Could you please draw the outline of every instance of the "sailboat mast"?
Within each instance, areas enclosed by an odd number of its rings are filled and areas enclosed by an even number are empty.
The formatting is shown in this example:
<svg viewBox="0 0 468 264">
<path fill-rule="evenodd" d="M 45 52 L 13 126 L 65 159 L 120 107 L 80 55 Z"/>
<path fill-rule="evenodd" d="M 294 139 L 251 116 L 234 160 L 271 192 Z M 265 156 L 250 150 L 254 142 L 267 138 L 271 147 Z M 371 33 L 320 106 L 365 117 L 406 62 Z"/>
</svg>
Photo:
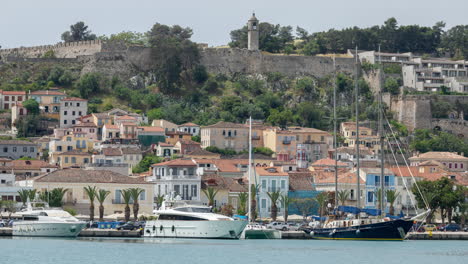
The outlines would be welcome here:
<svg viewBox="0 0 468 264">
<path fill-rule="evenodd" d="M 248 175 L 248 190 L 249 194 L 248 195 L 249 199 L 248 206 L 248 218 L 249 222 L 252 222 L 252 196 L 252 181 L 251 177 L 252 163 L 252 119 L 250 115 L 249 120 L 249 156 Z"/>
<path fill-rule="evenodd" d="M 380 190 L 381 188 L 380 197 L 380 206 L 381 214 L 384 215 L 385 206 L 384 193 L 385 193 L 384 186 L 385 175 L 384 174 L 385 170 L 384 163 L 384 146 L 383 123 L 383 116 L 382 87 L 382 77 L 383 71 L 381 57 L 380 44 L 379 46 L 379 85 L 378 102 L 379 116 L 378 114 L 379 120 L 379 125 L 380 147 L 380 161 L 381 173 Z"/>
<path fill-rule="evenodd" d="M 335 56 L 333 56 L 333 67 L 334 71 L 333 80 L 333 116 L 334 136 L 334 147 L 335 173 L 335 208 L 338 208 L 338 173 L 337 168 L 338 170 L 337 157 L 337 126 L 336 105 L 336 69 Z"/>
<path fill-rule="evenodd" d="M 359 73 L 358 66 L 358 50 L 356 45 L 355 56 L 356 60 L 355 61 L 355 86 L 356 114 L 356 139 L 355 143 L 356 147 L 356 154 L 357 158 L 356 163 L 357 187 L 357 208 L 360 208 L 360 201 L 361 197 L 360 192 L 360 148 L 359 143 L 360 145 L 359 136 L 359 92 L 358 77 Z"/>
</svg>

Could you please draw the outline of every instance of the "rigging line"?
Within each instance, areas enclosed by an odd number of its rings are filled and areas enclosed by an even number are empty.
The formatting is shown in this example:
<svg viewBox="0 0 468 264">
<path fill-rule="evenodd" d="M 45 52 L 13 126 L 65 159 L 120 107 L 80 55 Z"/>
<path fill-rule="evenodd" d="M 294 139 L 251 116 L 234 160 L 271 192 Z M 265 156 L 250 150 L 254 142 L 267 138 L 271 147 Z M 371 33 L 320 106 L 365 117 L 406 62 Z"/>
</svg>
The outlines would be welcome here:
<svg viewBox="0 0 468 264">
<path fill-rule="evenodd" d="M 427 210 L 431 210 L 430 209 L 429 205 L 425 197 L 420 189 L 412 172 L 409 168 L 408 162 L 404 156 L 398 140 L 397 139 L 395 133 L 392 128 L 389 122 L 387 117 L 385 115 L 385 119 L 395 141 L 397 144 L 399 150 L 408 169 L 411 176 L 422 199 L 425 205 Z M 383 111 L 382 109 L 381 111 Z"/>
<path fill-rule="evenodd" d="M 389 141 L 389 139 L 387 136 L 387 143 L 390 149 L 396 165 L 398 169 L 400 174 L 400 178 L 401 178 L 407 193 L 409 198 L 410 198 L 411 203 L 417 212 L 418 209 L 416 204 L 413 199 L 410 192 L 405 180 L 403 176 L 402 176 L 403 174 L 397 160 L 393 149 Z"/>
</svg>

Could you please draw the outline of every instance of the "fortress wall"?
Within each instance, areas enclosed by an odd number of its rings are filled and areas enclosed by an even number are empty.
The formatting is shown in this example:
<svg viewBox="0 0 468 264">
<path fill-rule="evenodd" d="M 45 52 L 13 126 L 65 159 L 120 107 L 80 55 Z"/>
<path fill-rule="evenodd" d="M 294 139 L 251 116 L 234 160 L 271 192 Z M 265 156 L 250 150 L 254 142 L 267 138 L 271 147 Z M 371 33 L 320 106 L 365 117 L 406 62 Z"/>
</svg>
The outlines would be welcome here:
<svg viewBox="0 0 468 264">
<path fill-rule="evenodd" d="M 75 58 L 79 56 L 88 55 L 92 55 L 96 53 L 101 51 L 102 43 L 100 40 L 89 40 L 91 41 L 68 42 L 61 42 L 54 45 L 48 45 L 29 47 L 24 47 L 9 49 L 0 49 L 0 56 L 1 60 L 11 57 L 38 58 L 41 58 L 47 52 L 51 50 L 54 51 L 55 58 Z"/>
<path fill-rule="evenodd" d="M 237 73 L 252 74 L 261 74 L 271 72 L 279 72 L 289 76 L 312 75 L 316 77 L 323 77 L 333 72 L 333 62 L 332 58 L 328 57 L 311 56 L 277 55 L 265 54 L 259 51 L 253 51 L 245 49 L 222 49 L 208 48 L 201 51 L 201 63 L 206 67 L 209 72 L 230 75 Z M 350 73 L 354 73 L 354 59 L 350 58 L 336 58 L 336 66 L 339 71 Z"/>
</svg>

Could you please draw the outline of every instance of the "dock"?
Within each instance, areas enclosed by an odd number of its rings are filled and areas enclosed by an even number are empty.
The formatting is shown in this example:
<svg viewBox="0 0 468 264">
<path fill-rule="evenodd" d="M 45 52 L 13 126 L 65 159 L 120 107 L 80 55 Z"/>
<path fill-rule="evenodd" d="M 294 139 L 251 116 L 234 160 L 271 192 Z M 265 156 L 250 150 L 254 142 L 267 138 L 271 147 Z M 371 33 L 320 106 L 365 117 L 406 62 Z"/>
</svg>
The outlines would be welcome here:
<svg viewBox="0 0 468 264">
<path fill-rule="evenodd" d="M 84 229 L 80 232 L 79 237 L 113 237 L 128 238 L 132 238 L 141 237 L 142 232 L 138 231 L 121 230 L 109 229 L 100 229 L 94 228 L 92 229 Z"/>
<path fill-rule="evenodd" d="M 309 235 L 302 231 L 281 231 L 281 238 L 284 239 L 311 239 L 311 237 Z"/>
<path fill-rule="evenodd" d="M 468 232 L 410 232 L 409 234 L 408 232 L 406 239 L 409 240 L 468 240 Z"/>
</svg>

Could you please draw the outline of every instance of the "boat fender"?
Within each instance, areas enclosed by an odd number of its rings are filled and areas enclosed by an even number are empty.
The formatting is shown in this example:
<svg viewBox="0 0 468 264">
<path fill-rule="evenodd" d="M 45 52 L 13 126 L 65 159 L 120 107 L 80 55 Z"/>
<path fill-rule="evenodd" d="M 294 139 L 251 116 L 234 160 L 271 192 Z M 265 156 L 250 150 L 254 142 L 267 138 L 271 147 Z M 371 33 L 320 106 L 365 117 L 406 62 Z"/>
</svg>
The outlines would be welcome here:
<svg viewBox="0 0 468 264">
<path fill-rule="evenodd" d="M 356 234 L 359 234 L 361 232 L 360 229 L 357 229 L 356 232 Z"/>
<path fill-rule="evenodd" d="M 173 233 L 175 230 L 175 226 L 173 225 L 171 230 L 172 230 Z"/>
<path fill-rule="evenodd" d="M 333 229 L 332 233 L 335 234 L 336 233 L 336 229 Z"/>
<path fill-rule="evenodd" d="M 314 231 L 311 231 L 310 234 L 310 236 L 314 236 Z"/>
<path fill-rule="evenodd" d="M 161 233 L 163 230 L 163 226 L 161 224 L 160 229 Z"/>
<path fill-rule="evenodd" d="M 154 224 L 152 230 L 153 228 L 153 232 L 155 232 L 156 228 L 156 226 Z"/>
</svg>

